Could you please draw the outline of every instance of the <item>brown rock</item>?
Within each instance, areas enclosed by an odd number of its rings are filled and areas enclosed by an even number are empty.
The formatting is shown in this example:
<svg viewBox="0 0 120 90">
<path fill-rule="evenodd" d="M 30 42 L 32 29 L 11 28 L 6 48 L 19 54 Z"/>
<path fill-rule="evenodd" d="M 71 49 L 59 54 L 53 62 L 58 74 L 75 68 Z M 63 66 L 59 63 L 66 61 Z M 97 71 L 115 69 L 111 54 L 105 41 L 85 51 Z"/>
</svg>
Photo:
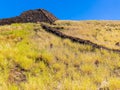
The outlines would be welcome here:
<svg viewBox="0 0 120 90">
<path fill-rule="evenodd" d="M 118 42 L 114 45 L 119 46 L 120 46 L 120 42 Z"/>
<path fill-rule="evenodd" d="M 3 19 L 0 20 L 0 25 L 3 25 L 15 23 L 23 23 L 34 22 L 32 23 L 43 22 L 52 23 L 58 19 L 53 15 L 47 11 L 43 9 L 37 9 L 35 10 L 31 10 L 24 12 L 19 16 L 11 18 Z"/>
</svg>

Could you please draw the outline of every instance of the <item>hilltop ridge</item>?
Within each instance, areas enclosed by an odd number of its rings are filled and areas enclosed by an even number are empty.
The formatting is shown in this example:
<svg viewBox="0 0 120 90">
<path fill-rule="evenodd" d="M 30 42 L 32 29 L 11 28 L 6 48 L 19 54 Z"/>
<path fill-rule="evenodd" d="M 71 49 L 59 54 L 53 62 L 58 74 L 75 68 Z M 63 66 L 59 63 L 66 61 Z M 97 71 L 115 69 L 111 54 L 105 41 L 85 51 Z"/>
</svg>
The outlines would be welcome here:
<svg viewBox="0 0 120 90">
<path fill-rule="evenodd" d="M 52 23 L 58 19 L 52 14 L 46 10 L 42 9 L 37 9 L 35 10 L 31 10 L 23 12 L 20 16 L 12 17 L 13 18 L 1 19 L 0 21 L 0 25 L 3 25 L 15 23 L 21 23 L 34 22 L 32 23 L 41 22 Z"/>
</svg>

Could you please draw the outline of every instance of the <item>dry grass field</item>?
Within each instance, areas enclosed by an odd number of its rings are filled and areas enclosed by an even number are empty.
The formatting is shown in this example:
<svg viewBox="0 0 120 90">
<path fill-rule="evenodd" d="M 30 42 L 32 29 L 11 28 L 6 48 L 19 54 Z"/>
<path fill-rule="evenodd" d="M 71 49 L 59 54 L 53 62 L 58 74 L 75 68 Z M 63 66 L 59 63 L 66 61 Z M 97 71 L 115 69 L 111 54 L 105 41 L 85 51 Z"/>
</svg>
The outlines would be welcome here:
<svg viewBox="0 0 120 90">
<path fill-rule="evenodd" d="M 116 43 L 120 43 L 120 23 L 119 21 L 63 21 L 59 20 L 61 21 L 56 21 L 55 23 L 56 25 L 54 26 L 58 28 L 60 27 L 64 27 L 63 30 L 60 31 L 64 33 L 67 35 L 73 36 L 76 37 L 87 40 L 89 40 L 100 45 L 103 45 L 110 48 L 116 49 L 120 49 L 120 44 L 119 45 Z"/>
<path fill-rule="evenodd" d="M 68 39 L 63 39 L 55 35 L 45 31 L 40 24 L 29 23 L 25 24 L 14 24 L 10 25 L 0 26 L 0 90 L 106 90 L 120 90 L 120 53 L 117 53 L 104 50 L 96 49 L 89 45 L 85 45 L 73 42 Z M 115 45 L 116 42 L 120 42 L 120 31 L 119 27 L 120 22 L 90 21 L 75 22 L 71 21 L 57 21 L 54 27 L 63 27 L 62 32 L 73 36 L 82 38 L 86 40 L 87 39 L 99 44 L 105 45 L 107 47 L 120 49 L 120 47 Z"/>
</svg>

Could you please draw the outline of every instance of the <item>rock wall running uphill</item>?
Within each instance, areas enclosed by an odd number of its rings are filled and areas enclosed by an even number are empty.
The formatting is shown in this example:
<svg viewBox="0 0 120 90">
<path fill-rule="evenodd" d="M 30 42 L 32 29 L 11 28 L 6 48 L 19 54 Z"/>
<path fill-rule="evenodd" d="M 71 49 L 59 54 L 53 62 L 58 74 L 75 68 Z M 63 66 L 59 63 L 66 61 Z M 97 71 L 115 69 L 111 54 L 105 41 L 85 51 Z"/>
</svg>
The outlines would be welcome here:
<svg viewBox="0 0 120 90">
<path fill-rule="evenodd" d="M 47 11 L 43 9 L 37 9 L 35 10 L 31 10 L 24 12 L 19 16 L 11 18 L 3 19 L 0 20 L 0 25 L 3 25 L 15 23 L 24 23 L 33 22 L 34 23 L 39 22 L 43 22 L 52 23 L 58 19 L 54 16 L 54 15 Z"/>
<path fill-rule="evenodd" d="M 120 50 L 118 49 L 113 49 L 105 47 L 106 46 L 99 45 L 88 40 L 86 40 L 74 37 L 64 34 L 56 29 L 52 27 L 50 27 L 44 24 L 41 24 L 42 28 L 48 32 L 52 33 L 62 38 L 70 39 L 71 41 L 80 43 L 81 44 L 85 44 L 90 45 L 95 48 L 108 50 L 109 51 L 116 52 L 120 53 Z"/>
</svg>

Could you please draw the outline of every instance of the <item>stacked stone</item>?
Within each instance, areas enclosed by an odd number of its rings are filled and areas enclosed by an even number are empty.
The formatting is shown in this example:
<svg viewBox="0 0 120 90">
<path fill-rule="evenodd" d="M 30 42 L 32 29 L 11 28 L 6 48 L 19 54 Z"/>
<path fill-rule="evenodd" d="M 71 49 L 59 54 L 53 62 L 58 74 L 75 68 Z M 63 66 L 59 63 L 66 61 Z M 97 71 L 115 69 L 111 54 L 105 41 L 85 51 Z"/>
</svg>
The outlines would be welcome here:
<svg viewBox="0 0 120 90">
<path fill-rule="evenodd" d="M 34 22 L 32 23 L 43 22 L 52 23 L 58 19 L 54 16 L 54 15 L 43 9 L 39 9 L 35 10 L 31 10 L 24 12 L 19 16 L 11 18 L 5 19 L 1 19 L 0 21 L 0 25 L 3 25 L 15 23 L 23 23 Z"/>
</svg>

